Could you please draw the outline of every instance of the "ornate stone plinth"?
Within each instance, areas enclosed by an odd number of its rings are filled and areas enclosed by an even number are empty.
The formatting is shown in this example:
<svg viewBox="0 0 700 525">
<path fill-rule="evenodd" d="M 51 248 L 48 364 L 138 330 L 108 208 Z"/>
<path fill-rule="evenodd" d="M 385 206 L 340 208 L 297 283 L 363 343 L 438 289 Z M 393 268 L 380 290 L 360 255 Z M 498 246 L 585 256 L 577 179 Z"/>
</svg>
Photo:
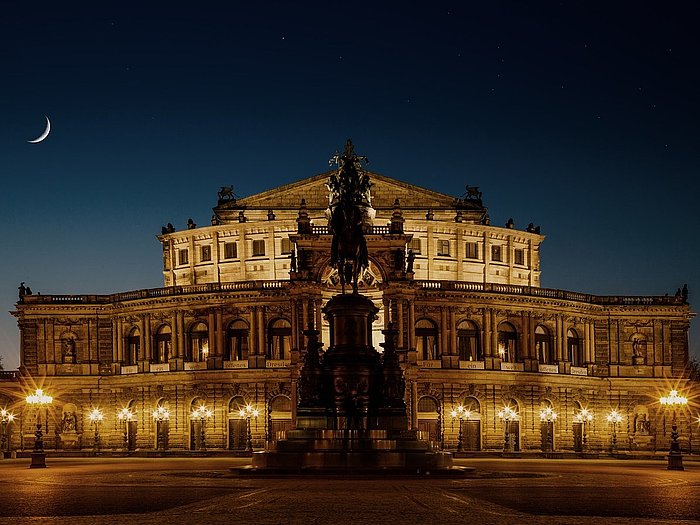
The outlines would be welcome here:
<svg viewBox="0 0 700 525">
<path fill-rule="evenodd" d="M 425 433 L 409 429 L 404 398 L 405 386 L 394 343 L 396 332 L 391 327 L 385 331 L 384 355 L 380 355 L 372 345 L 372 325 L 377 309 L 369 299 L 359 294 L 336 295 L 323 309 L 330 324 L 331 346 L 321 358 L 317 331 L 311 328 L 303 333 L 309 338 L 299 383 L 299 405 L 297 411 L 297 428 L 280 434 L 276 443 L 253 455 L 252 468 L 245 473 L 289 473 L 316 472 L 424 474 L 433 473 L 464 473 L 452 466 L 452 455 L 438 450 Z"/>
<path fill-rule="evenodd" d="M 425 474 L 451 470 L 453 457 L 450 453 L 439 451 L 423 432 L 415 431 L 405 431 L 398 433 L 390 433 L 385 430 L 346 430 L 300 429 L 285 432 L 284 438 L 278 440 L 275 446 L 263 452 L 256 452 L 253 456 L 253 469 L 262 472 L 313 472 L 356 471 L 362 473 L 373 472 L 407 474 Z"/>
</svg>

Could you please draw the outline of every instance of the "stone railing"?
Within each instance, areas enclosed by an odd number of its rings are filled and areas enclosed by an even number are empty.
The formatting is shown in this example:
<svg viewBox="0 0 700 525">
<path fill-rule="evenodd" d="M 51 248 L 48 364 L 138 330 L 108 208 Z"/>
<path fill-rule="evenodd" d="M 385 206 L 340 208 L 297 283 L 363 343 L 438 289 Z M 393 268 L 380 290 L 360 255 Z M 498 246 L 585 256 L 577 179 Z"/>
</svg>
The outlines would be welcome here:
<svg viewBox="0 0 700 525">
<path fill-rule="evenodd" d="M 19 376 L 19 371 L 0 371 L 0 381 L 13 381 L 18 380 Z"/>
<path fill-rule="evenodd" d="M 389 225 L 377 226 L 379 225 L 374 225 L 369 233 L 373 235 L 387 235 L 391 233 Z M 318 225 L 312 225 L 311 230 L 312 234 L 321 235 L 331 235 L 330 226 Z"/>
<path fill-rule="evenodd" d="M 562 290 L 525 286 L 490 283 L 450 281 L 439 281 L 415 280 L 419 287 L 428 290 L 461 291 L 518 295 L 548 298 L 605 305 L 643 306 L 644 305 L 681 305 L 685 302 L 682 297 L 672 296 L 602 296 Z"/>
<path fill-rule="evenodd" d="M 212 283 L 197 285 L 175 286 L 162 288 L 146 289 L 124 292 L 108 295 L 35 295 L 25 296 L 19 304 L 103 304 L 143 299 L 205 293 L 210 293 L 234 291 L 256 290 L 285 289 L 289 286 L 289 281 L 283 280 L 253 280 L 240 282 L 220 283 Z"/>
</svg>

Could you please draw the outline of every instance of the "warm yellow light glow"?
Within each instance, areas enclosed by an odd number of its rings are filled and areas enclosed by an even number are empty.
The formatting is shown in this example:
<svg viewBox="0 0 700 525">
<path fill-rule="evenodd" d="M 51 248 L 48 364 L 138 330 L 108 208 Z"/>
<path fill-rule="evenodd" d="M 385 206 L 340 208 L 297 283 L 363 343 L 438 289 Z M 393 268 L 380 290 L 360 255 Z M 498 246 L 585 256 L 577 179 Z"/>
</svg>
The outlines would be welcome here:
<svg viewBox="0 0 700 525">
<path fill-rule="evenodd" d="M 588 409 L 582 408 L 574 417 L 574 422 L 581 423 L 587 422 L 591 422 L 593 420 L 593 416 Z"/>
<path fill-rule="evenodd" d="M 28 404 L 33 405 L 37 405 L 41 406 L 51 404 L 53 400 L 53 397 L 44 393 L 42 389 L 37 389 L 34 394 L 27 395 L 25 399 Z"/>
<path fill-rule="evenodd" d="M 668 396 L 662 396 L 659 400 L 662 405 L 675 406 L 683 405 L 687 405 L 688 401 L 686 397 L 679 395 L 677 390 L 673 389 L 675 390 L 671 390 Z"/>
<path fill-rule="evenodd" d="M 622 415 L 617 412 L 616 410 L 612 410 L 606 417 L 606 419 L 609 423 L 618 424 L 623 420 Z"/>
<path fill-rule="evenodd" d="M 191 419 L 198 419 L 203 420 L 211 418 L 213 413 L 209 408 L 204 405 L 200 405 L 198 408 L 193 410 L 191 414 Z"/>
<path fill-rule="evenodd" d="M 239 413 L 240 417 L 247 418 L 257 418 L 259 414 L 258 410 L 253 407 L 252 405 L 248 404 L 246 406 L 240 409 Z"/>
<path fill-rule="evenodd" d="M 1 410 L 0 408 L 0 421 L 3 423 L 8 423 L 13 422 L 15 417 L 13 413 L 9 412 L 6 408 L 2 408 Z"/>
<path fill-rule="evenodd" d="M 135 415 L 131 410 L 125 407 L 120 410 L 117 414 L 118 419 L 125 421 L 131 421 L 134 419 L 134 415 Z"/>
<path fill-rule="evenodd" d="M 508 421 L 517 421 L 518 417 L 518 413 L 514 409 L 509 406 L 506 406 L 498 412 L 498 417 L 503 420 Z"/>
<path fill-rule="evenodd" d="M 91 422 L 99 422 L 103 421 L 104 417 L 102 410 L 98 408 L 93 408 L 91 412 L 89 413 L 88 417 Z"/>
<path fill-rule="evenodd" d="M 541 421 L 554 421 L 557 419 L 558 415 L 551 407 L 546 407 L 546 408 L 540 411 L 540 415 Z"/>
<path fill-rule="evenodd" d="M 169 420 L 170 413 L 167 407 L 161 405 L 156 408 L 152 413 L 153 419 L 159 421 L 164 421 Z"/>
<path fill-rule="evenodd" d="M 465 419 L 468 420 L 471 416 L 471 410 L 464 408 L 464 406 L 460 404 L 456 408 L 451 411 L 451 415 L 453 419 L 458 418 L 461 420 Z"/>
</svg>

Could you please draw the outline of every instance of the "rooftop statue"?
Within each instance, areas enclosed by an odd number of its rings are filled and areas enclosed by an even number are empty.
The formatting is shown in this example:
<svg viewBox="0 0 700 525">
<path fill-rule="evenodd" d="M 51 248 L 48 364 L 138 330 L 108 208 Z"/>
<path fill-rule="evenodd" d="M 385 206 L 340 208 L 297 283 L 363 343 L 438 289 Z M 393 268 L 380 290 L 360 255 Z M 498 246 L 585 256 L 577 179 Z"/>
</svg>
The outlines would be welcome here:
<svg viewBox="0 0 700 525">
<path fill-rule="evenodd" d="M 362 272 L 368 265 L 368 256 L 366 242 L 364 237 L 367 209 L 371 208 L 370 195 L 371 181 L 363 169 L 363 163 L 367 163 L 366 157 L 356 155 L 352 141 L 348 139 L 342 156 L 337 152 L 328 163 L 338 165 L 338 170 L 330 176 L 327 185 L 330 192 L 329 205 L 330 214 L 329 225 L 333 236 L 331 250 L 331 266 L 337 270 L 340 278 L 343 294 L 347 283 L 351 285 L 354 294 L 358 293 L 358 279 Z"/>
</svg>

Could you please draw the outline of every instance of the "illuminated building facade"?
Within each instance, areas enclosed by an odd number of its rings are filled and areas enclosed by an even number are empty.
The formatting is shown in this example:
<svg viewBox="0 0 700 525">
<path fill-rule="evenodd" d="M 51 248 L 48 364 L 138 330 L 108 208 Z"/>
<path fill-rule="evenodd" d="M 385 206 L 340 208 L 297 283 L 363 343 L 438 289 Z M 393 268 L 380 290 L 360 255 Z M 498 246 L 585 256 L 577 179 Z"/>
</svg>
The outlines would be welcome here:
<svg viewBox="0 0 700 525">
<path fill-rule="evenodd" d="M 406 395 L 412 427 L 425 430 L 446 449 L 479 450 L 608 452 L 614 444 L 618 451 L 668 450 L 671 424 L 658 399 L 672 387 L 689 388 L 683 378 L 688 356 L 689 306 L 683 296 L 600 296 L 540 287 L 540 245 L 544 238 L 533 224 L 518 230 L 510 219 L 504 226 L 492 225 L 477 188 L 471 187 L 458 199 L 370 172 L 372 200 L 365 227 L 370 263 L 359 288 L 380 310 L 372 331 L 375 348 L 382 342 L 382 330 L 393 322 L 407 386 Z M 322 312 L 327 300 L 341 291 L 337 276 L 329 265 L 328 174 L 323 174 L 244 198 L 236 198 L 231 188 L 221 188 L 210 226 L 196 226 L 192 221 L 180 232 L 168 225 L 158 237 L 163 249 L 163 287 L 104 295 L 24 295 L 14 310 L 21 334 L 21 365 L 18 374 L 6 374 L 0 384 L 0 405 L 12 408 L 17 416 L 8 431 L 7 447 L 26 451 L 32 447 L 34 414 L 23 402 L 25 392 L 39 384 L 54 396 L 44 445 L 49 449 L 90 449 L 93 445 L 89 414 L 97 406 L 105 413 L 100 430 L 101 448 L 119 450 L 241 450 L 275 440 L 277 431 L 294 427 L 298 375 L 307 342 L 301 332 L 310 324 L 321 328 L 321 341 L 328 343 L 328 328 Z M 691 442 L 690 412 L 679 415 L 682 449 L 700 446 Z M 612 426 L 605 417 L 615 409 L 623 418 Z M 461 405 L 469 414 L 455 419 L 451 411 Z M 192 414 L 201 404 L 211 411 Z"/>
</svg>

